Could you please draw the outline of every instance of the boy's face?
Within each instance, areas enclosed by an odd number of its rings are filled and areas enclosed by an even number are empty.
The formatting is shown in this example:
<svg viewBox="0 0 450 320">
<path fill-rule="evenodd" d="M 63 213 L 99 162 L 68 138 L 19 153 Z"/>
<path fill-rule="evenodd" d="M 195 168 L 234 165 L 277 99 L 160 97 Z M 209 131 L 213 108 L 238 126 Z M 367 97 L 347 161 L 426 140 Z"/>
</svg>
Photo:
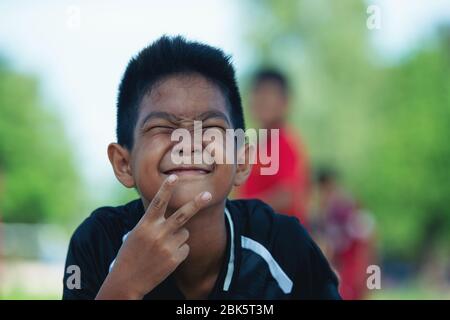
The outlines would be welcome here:
<svg viewBox="0 0 450 320">
<path fill-rule="evenodd" d="M 194 152 L 203 151 L 204 155 L 213 158 L 223 156 L 225 142 L 214 141 L 214 155 L 205 151 L 205 147 L 212 143 L 202 138 L 198 144 L 194 144 L 194 121 L 201 121 L 203 129 L 212 129 L 225 137 L 225 130 L 232 128 L 226 101 L 220 88 L 199 74 L 189 74 L 187 75 L 174 75 L 163 79 L 153 86 L 151 92 L 144 96 L 140 105 L 137 123 L 134 132 L 134 145 L 128 158 L 131 183 L 126 183 L 118 176 L 119 180 L 128 187 L 135 186 L 138 190 L 146 205 L 151 201 L 165 179 L 172 173 L 179 177 L 179 181 L 167 208 L 172 212 L 190 201 L 201 192 L 208 191 L 213 195 L 209 205 L 217 204 L 225 199 L 230 192 L 233 185 L 238 185 L 244 181 L 247 173 L 244 167 L 244 174 L 237 164 L 219 164 L 215 162 L 211 165 L 205 163 L 195 164 L 193 160 Z M 172 141 L 171 135 L 174 130 L 180 128 L 188 129 L 191 135 L 191 143 L 187 149 L 180 149 L 178 154 L 192 159 L 190 164 L 176 164 L 172 153 L 174 148 L 181 141 Z M 190 150 L 190 154 L 184 155 L 183 151 Z"/>
<path fill-rule="evenodd" d="M 276 127 L 282 123 L 286 117 L 288 100 L 286 94 L 277 83 L 271 80 L 265 80 L 258 84 L 252 91 L 250 98 L 250 108 L 253 117 L 258 123 L 261 128 L 269 128 Z"/>
</svg>

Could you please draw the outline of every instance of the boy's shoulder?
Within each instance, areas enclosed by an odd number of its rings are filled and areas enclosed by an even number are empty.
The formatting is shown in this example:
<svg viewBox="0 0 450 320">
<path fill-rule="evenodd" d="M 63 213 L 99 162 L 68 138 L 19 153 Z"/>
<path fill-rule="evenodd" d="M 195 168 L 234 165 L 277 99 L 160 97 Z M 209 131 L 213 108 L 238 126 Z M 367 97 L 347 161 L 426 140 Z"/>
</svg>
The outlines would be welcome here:
<svg viewBox="0 0 450 320">
<path fill-rule="evenodd" d="M 116 239 L 121 240 L 122 236 L 129 231 L 136 225 L 143 213 L 144 208 L 140 199 L 137 199 L 120 206 L 104 206 L 96 209 L 78 226 L 73 235 L 71 241 L 80 244 L 87 244 L 92 245 L 96 243 L 98 244 L 104 242 L 97 240 L 106 240 L 101 238 L 107 238 L 114 243 Z M 120 245 L 121 241 L 116 244 Z"/>
<path fill-rule="evenodd" d="M 280 270 L 279 274 L 285 274 L 280 278 L 289 280 L 279 282 L 286 284 L 293 283 L 292 297 L 301 298 L 338 299 L 339 295 L 336 289 L 338 284 L 337 279 L 323 253 L 297 218 L 277 213 L 268 205 L 256 199 L 248 200 L 233 200 L 227 202 L 227 208 L 235 221 L 236 235 L 240 237 L 241 257 L 257 254 L 264 258 L 269 266 L 276 266 L 275 270 Z"/>
<path fill-rule="evenodd" d="M 239 199 L 237 200 L 227 200 L 227 207 L 236 219 L 243 235 L 251 237 L 257 241 L 266 242 L 275 242 L 281 245 L 288 244 L 291 246 L 294 242 L 297 246 L 300 244 L 306 245 L 312 240 L 305 228 L 296 217 L 286 215 L 275 212 L 268 204 L 258 199 Z"/>
<path fill-rule="evenodd" d="M 140 200 L 135 200 L 123 205 L 115 207 L 111 206 L 100 207 L 92 212 L 76 229 L 71 238 L 66 258 L 66 267 L 72 265 L 77 265 L 82 271 L 84 276 L 81 279 L 81 286 L 84 290 L 70 290 L 64 285 L 63 299 L 73 299 L 77 298 L 88 299 L 92 299 L 98 291 L 109 270 L 110 266 L 122 244 L 123 235 L 127 233 L 136 224 L 139 219 L 138 215 L 144 210 Z M 64 273 L 64 283 L 66 283 L 69 273 Z"/>
<path fill-rule="evenodd" d="M 137 223 L 142 216 L 144 212 L 144 208 L 141 199 L 135 199 L 125 204 L 117 206 L 106 206 L 100 207 L 94 210 L 91 214 L 88 219 L 95 221 L 103 225 L 121 225 L 128 229 L 132 229 Z"/>
</svg>

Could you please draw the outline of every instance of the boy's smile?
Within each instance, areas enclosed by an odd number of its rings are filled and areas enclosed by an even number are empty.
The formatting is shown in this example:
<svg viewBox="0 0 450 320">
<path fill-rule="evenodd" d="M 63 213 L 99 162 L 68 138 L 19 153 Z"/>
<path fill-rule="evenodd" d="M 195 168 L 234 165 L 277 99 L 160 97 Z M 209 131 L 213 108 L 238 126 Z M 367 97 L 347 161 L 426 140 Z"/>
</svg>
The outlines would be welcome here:
<svg viewBox="0 0 450 320">
<path fill-rule="evenodd" d="M 213 166 L 199 165 L 201 166 L 185 165 L 179 165 L 164 171 L 162 172 L 166 175 L 175 174 L 179 177 L 201 176 L 203 176 L 209 174 L 213 171 Z"/>
</svg>

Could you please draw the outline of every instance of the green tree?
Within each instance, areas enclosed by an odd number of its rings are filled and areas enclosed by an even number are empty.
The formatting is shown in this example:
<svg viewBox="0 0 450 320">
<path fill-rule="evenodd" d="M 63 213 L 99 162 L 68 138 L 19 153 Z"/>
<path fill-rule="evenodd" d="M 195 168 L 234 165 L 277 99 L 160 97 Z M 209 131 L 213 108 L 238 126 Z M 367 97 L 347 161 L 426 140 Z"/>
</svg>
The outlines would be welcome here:
<svg viewBox="0 0 450 320">
<path fill-rule="evenodd" d="M 450 149 L 448 140 L 450 136 L 450 50 L 448 33 L 441 33 L 434 45 L 415 53 L 406 61 L 387 70 L 389 77 L 379 92 L 376 106 L 372 113 L 372 120 L 377 129 L 369 156 L 371 160 L 361 180 L 369 179 L 361 190 L 368 203 L 377 211 L 381 213 L 379 219 L 385 229 L 385 240 L 393 249 L 402 244 L 410 244 L 410 255 L 416 248 L 420 248 L 424 237 L 434 238 L 449 249 L 450 211 L 448 207 L 448 199 L 450 192 Z M 439 221 L 439 234 L 426 234 L 434 231 L 427 229 L 427 226 Z"/>
<path fill-rule="evenodd" d="M 66 137 L 60 122 L 45 106 L 39 92 L 38 81 L 30 76 L 18 73 L 8 68 L 6 61 L 0 60 L 0 167 L 1 173 L 0 212 L 4 221 L 9 222 L 58 222 L 62 223 L 73 219 L 74 215 L 79 214 L 81 181 L 75 168 L 71 144 Z"/>
</svg>

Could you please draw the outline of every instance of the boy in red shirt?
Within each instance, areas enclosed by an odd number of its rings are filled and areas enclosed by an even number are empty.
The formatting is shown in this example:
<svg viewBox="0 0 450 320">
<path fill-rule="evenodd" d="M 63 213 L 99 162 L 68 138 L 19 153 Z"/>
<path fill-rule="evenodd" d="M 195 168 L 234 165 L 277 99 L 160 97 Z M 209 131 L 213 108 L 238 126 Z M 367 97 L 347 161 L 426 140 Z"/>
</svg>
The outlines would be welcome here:
<svg viewBox="0 0 450 320">
<path fill-rule="evenodd" d="M 273 70 L 262 70 L 255 75 L 253 82 L 250 100 L 250 110 L 260 129 L 268 129 L 267 140 L 258 144 L 258 148 L 264 148 L 264 152 L 274 161 L 278 161 L 278 172 L 273 175 L 262 175 L 260 170 L 263 166 L 260 160 L 255 164 L 247 181 L 239 190 L 238 196 L 244 198 L 258 198 L 269 204 L 278 212 L 297 217 L 303 224 L 307 224 L 306 205 L 309 181 L 309 173 L 307 156 L 299 137 L 288 127 L 286 120 L 288 115 L 289 97 L 289 88 L 287 80 L 280 72 Z M 279 129 L 279 157 L 271 155 L 271 140 L 270 129 Z"/>
</svg>

